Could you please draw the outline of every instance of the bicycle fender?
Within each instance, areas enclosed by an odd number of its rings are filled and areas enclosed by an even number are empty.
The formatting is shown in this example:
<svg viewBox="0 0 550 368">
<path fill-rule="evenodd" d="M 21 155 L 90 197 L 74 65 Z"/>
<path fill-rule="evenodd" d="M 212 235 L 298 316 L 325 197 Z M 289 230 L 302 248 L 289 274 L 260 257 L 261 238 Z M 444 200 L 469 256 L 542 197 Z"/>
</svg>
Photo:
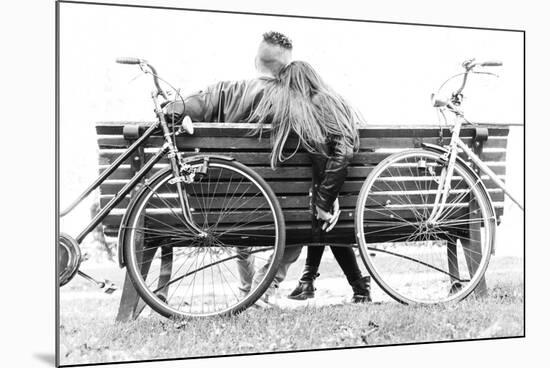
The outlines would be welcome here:
<svg viewBox="0 0 550 368">
<path fill-rule="evenodd" d="M 230 156 L 221 155 L 203 154 L 199 154 L 191 156 L 188 157 L 184 157 L 184 162 L 192 162 L 204 159 L 206 156 L 210 159 L 217 159 L 225 161 L 235 161 L 235 158 Z"/>
<path fill-rule="evenodd" d="M 428 150 L 443 154 L 446 153 L 448 153 L 450 151 L 446 148 L 435 144 L 425 143 L 421 143 L 421 147 Z M 462 160 L 461 158 L 457 156 L 457 160 Z"/>
<path fill-rule="evenodd" d="M 125 266 L 124 256 L 123 252 L 126 233 L 127 224 L 129 220 L 130 214 L 132 213 L 138 199 L 141 193 L 145 188 L 143 186 L 131 200 L 121 221 L 118 233 L 117 252 L 118 263 L 120 268 L 126 267 Z M 165 174 L 166 172 L 172 169 L 168 167 L 159 171 L 150 178 L 145 180 L 145 183 L 151 183 L 157 180 L 161 176 Z"/>
<path fill-rule="evenodd" d="M 426 143 L 422 143 L 421 145 L 424 149 L 443 154 L 449 153 L 449 151 L 447 148 L 434 144 Z M 474 175 L 475 177 L 479 176 L 466 162 L 464 159 L 457 155 L 456 160 L 458 162 L 464 166 L 466 167 L 470 174 Z M 482 181 L 481 184 L 483 184 Z M 486 189 L 485 186 L 484 189 Z"/>
<path fill-rule="evenodd" d="M 129 221 L 129 217 L 132 212 L 141 193 L 141 189 L 131 200 L 121 222 L 118 233 L 117 255 L 119 267 L 121 268 L 125 267 L 124 254 L 124 245 L 126 233 L 127 223 Z M 200 154 L 189 156 L 184 158 L 184 162 L 189 163 L 197 161 L 202 161 L 205 157 L 217 159 L 225 161 L 233 161 L 236 159 L 230 156 L 220 155 Z M 151 183 L 156 181 L 162 175 L 171 170 L 168 166 L 167 168 L 161 170 L 150 178 L 146 179 L 146 183 Z"/>
<path fill-rule="evenodd" d="M 135 198 L 133 198 L 130 203 L 129 206 L 124 214 L 121 222 L 119 227 L 117 245 L 117 252 L 118 264 L 120 268 L 124 268 L 125 266 L 123 251 L 123 247 L 125 236 L 126 223 L 127 223 L 130 211 L 135 201 Z"/>
<path fill-rule="evenodd" d="M 449 152 L 449 150 L 441 146 L 434 144 L 426 143 L 422 143 L 421 146 L 425 149 L 434 152 L 444 154 Z M 481 185 L 484 194 L 490 205 L 490 209 L 492 213 L 492 215 L 496 220 L 496 212 L 492 201 L 489 195 L 486 187 L 484 183 L 480 179 L 479 184 Z M 465 160 L 457 155 L 456 160 L 459 164 L 463 166 L 469 173 L 475 177 L 479 178 L 479 174 L 475 172 L 471 166 L 467 164 Z"/>
</svg>

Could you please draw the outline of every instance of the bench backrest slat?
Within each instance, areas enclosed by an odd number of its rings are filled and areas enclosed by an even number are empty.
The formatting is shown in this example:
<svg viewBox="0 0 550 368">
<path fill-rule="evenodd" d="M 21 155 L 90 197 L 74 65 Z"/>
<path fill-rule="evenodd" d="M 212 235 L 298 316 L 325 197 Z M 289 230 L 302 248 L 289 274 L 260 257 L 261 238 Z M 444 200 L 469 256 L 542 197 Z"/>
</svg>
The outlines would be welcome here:
<svg viewBox="0 0 550 368">
<path fill-rule="evenodd" d="M 195 136 L 181 136 L 176 140 L 180 150 L 192 154 L 198 150 L 202 153 L 222 154 L 231 156 L 254 169 L 269 183 L 277 195 L 284 212 L 289 242 L 310 241 L 311 233 L 303 230 L 311 229 L 311 215 L 309 209 L 309 191 L 311 180 L 311 162 L 308 153 L 302 150 L 274 171 L 269 164 L 270 144 L 268 133 L 264 132 L 262 139 L 250 135 L 251 126 L 246 124 L 214 123 L 195 123 Z M 422 143 L 447 144 L 451 134 L 448 128 L 441 128 L 437 126 L 369 126 L 360 129 L 361 146 L 348 170 L 348 175 L 340 194 L 342 214 L 339 222 L 334 231 L 325 235 L 325 240 L 354 241 L 353 226 L 354 209 L 358 193 L 366 177 L 379 162 L 393 153 L 405 149 L 419 147 Z M 108 122 L 96 124 L 96 130 L 98 137 L 100 171 L 104 169 L 132 143 L 123 136 L 124 124 L 140 125 L 140 131 L 145 131 L 147 124 L 136 122 Z M 503 179 L 506 172 L 505 162 L 507 141 L 509 128 L 505 126 L 488 126 L 489 137 L 483 144 L 483 151 L 480 157 Z M 103 207 L 123 185 L 128 182 L 134 171 L 129 163 L 124 164 L 100 188 L 101 193 L 100 202 Z M 108 235 L 116 234 L 123 214 L 130 199 L 126 197 L 104 221 L 105 230 Z M 504 193 L 487 178 L 483 178 L 499 217 L 503 212 Z M 145 160 L 151 157 L 156 148 L 163 144 L 163 139 L 159 134 L 150 138 L 145 146 Z M 461 131 L 461 137 L 469 146 L 474 147 L 475 128 L 466 128 Z M 149 175 L 153 174 L 168 164 L 164 158 L 155 166 Z M 293 151 L 297 143 L 296 139 L 291 138 L 286 146 L 289 152 Z M 410 210 L 403 209 L 400 214 L 406 217 L 414 217 Z M 412 189 L 410 183 L 402 182 L 399 187 L 405 190 Z M 387 199 L 383 193 L 376 198 L 381 202 Z M 230 217 L 226 221 L 233 221 Z"/>
</svg>

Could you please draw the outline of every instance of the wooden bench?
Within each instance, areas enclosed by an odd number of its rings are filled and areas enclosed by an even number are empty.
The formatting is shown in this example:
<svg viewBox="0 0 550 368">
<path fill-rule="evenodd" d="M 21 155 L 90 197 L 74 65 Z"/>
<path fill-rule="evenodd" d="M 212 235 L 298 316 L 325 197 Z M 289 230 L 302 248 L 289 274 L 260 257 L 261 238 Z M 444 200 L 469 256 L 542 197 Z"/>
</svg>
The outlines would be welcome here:
<svg viewBox="0 0 550 368">
<path fill-rule="evenodd" d="M 311 181 L 311 165 L 308 153 L 301 151 L 274 171 L 269 167 L 270 139 L 260 139 L 249 135 L 250 125 L 227 123 L 195 123 L 195 134 L 191 136 L 179 136 L 177 142 L 180 150 L 186 152 L 214 153 L 228 155 L 251 167 L 266 179 L 276 193 L 284 212 L 287 232 L 287 246 L 294 244 L 342 244 L 351 245 L 356 242 L 354 231 L 354 211 L 358 193 L 369 172 L 383 159 L 396 151 L 417 147 L 424 143 L 444 145 L 450 140 L 450 129 L 437 126 L 370 126 L 360 129 L 361 148 L 354 158 L 339 197 L 342 212 L 338 223 L 331 233 L 322 233 L 313 220 L 309 208 L 309 192 Z M 504 180 L 507 140 L 509 128 L 501 125 L 484 125 L 482 129 L 464 128 L 461 133 L 462 139 Z M 133 142 L 136 136 L 124 135 L 125 131 L 135 131 L 124 126 L 138 126 L 141 133 L 149 124 L 136 122 L 103 122 L 96 125 L 98 138 L 100 171 L 104 169 Z M 151 156 L 152 148 L 161 146 L 164 138 L 158 135 L 150 138 L 146 145 L 114 173 L 112 177 L 101 185 L 100 204 L 105 205 L 112 197 L 147 160 Z M 127 276 L 125 281 L 117 321 L 127 320 L 137 317 L 141 308 L 137 304 L 138 298 Z M 117 235 L 120 222 L 130 198 L 126 198 L 103 222 L 103 228 L 106 236 L 113 237 Z M 495 206 L 499 218 L 503 213 L 504 194 L 491 182 L 484 180 Z M 166 165 L 167 161 L 162 161 L 152 170 L 151 175 Z M 297 142 L 290 139 L 289 148 Z"/>
</svg>

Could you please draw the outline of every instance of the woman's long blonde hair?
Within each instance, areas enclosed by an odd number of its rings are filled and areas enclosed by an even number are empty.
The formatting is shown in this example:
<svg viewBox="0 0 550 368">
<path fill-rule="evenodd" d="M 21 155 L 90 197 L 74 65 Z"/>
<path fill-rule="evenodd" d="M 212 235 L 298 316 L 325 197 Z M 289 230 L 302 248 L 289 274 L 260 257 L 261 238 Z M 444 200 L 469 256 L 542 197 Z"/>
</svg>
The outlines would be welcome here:
<svg viewBox="0 0 550 368">
<path fill-rule="evenodd" d="M 357 150 L 359 146 L 359 139 L 356 125 L 363 120 L 359 114 L 339 95 L 328 86 L 308 63 L 301 61 L 294 61 L 281 70 L 279 76 L 269 82 L 257 106 L 249 118 L 250 122 L 259 123 L 254 132 L 261 132 L 264 124 L 272 123 L 271 140 L 272 145 L 271 160 L 271 168 L 275 168 L 278 162 L 283 162 L 292 156 L 284 157 L 283 149 L 290 133 L 295 132 L 299 139 L 299 143 L 308 151 L 329 156 L 327 144 L 333 137 L 342 137 L 349 149 Z"/>
</svg>

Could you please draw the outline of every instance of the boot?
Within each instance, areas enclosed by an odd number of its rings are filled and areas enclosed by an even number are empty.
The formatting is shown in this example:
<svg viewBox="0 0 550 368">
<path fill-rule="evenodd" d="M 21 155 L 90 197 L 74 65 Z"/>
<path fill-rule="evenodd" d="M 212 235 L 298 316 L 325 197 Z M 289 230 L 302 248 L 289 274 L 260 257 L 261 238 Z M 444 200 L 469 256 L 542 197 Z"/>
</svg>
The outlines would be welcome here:
<svg viewBox="0 0 550 368">
<path fill-rule="evenodd" d="M 317 269 L 310 266 L 306 265 L 303 273 L 298 285 L 288 296 L 289 299 L 298 300 L 304 300 L 314 297 L 315 288 L 313 284 L 314 280 L 319 277 L 319 273 L 317 273 Z"/>
<path fill-rule="evenodd" d="M 370 293 L 370 276 L 365 276 L 351 283 L 352 288 L 353 292 L 352 303 L 364 303 L 372 301 Z"/>
</svg>

